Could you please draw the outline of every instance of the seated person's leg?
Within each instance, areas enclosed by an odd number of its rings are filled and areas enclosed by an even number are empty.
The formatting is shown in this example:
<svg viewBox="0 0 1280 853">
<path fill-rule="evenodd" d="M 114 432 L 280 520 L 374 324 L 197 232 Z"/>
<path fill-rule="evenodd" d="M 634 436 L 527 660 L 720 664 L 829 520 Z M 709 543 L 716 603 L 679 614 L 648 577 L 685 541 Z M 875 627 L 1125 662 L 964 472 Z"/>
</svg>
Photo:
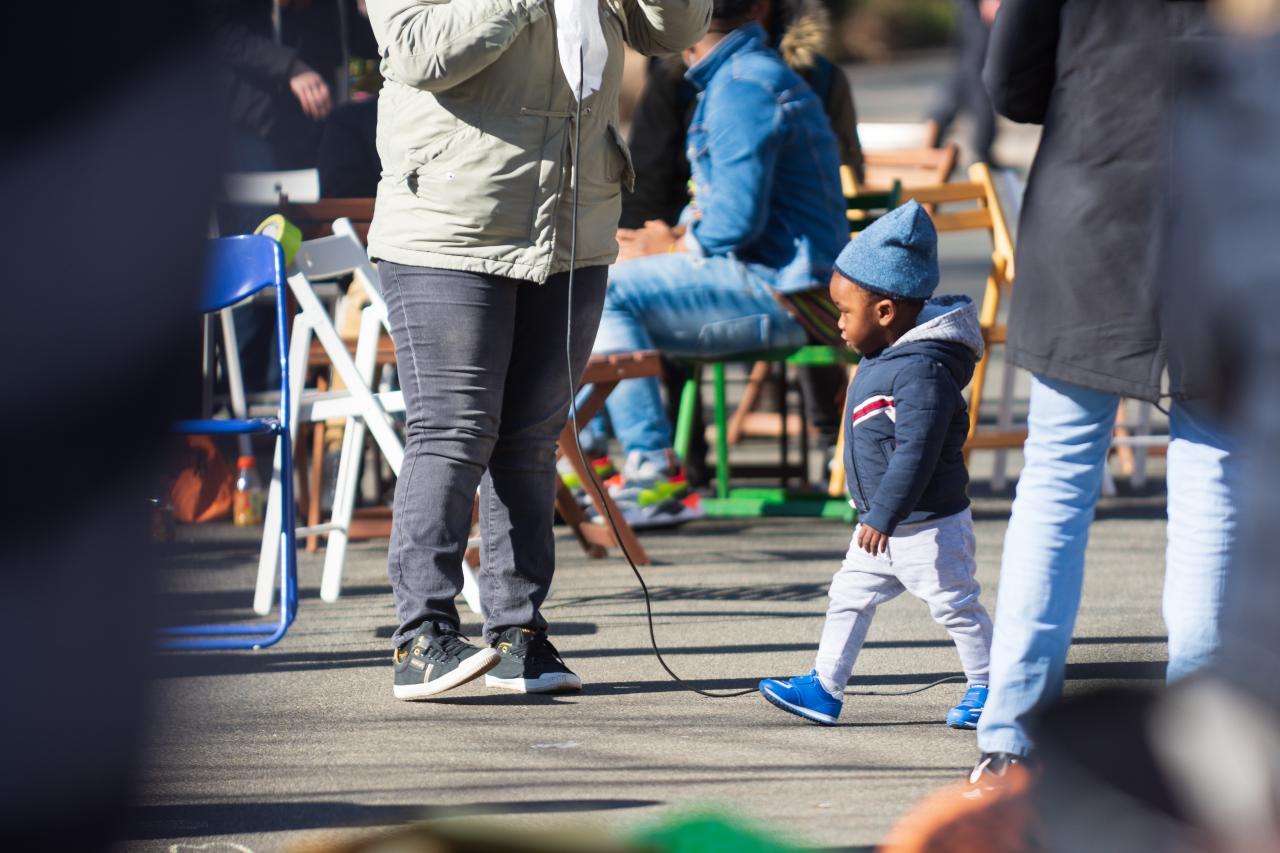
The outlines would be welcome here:
<svg viewBox="0 0 1280 853">
<path fill-rule="evenodd" d="M 807 339 L 803 328 L 782 309 L 771 295 L 765 277 L 728 258 L 695 258 L 683 253 L 646 257 L 612 267 L 605 307 L 594 351 L 604 353 L 653 348 L 675 355 L 707 357 L 724 356 L 772 348 L 787 348 L 802 345 Z M 662 405 L 659 382 L 655 379 L 635 379 L 622 382 L 605 403 L 611 421 L 626 453 L 641 451 L 649 458 L 665 457 L 672 444 L 671 430 Z"/>
</svg>

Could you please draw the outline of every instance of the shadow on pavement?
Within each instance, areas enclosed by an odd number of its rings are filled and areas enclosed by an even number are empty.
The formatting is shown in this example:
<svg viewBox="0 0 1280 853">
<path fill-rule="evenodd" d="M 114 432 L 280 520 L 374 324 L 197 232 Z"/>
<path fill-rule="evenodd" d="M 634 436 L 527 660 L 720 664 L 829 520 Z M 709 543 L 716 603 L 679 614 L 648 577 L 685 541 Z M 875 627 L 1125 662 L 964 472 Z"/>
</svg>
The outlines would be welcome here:
<svg viewBox="0 0 1280 853">
<path fill-rule="evenodd" d="M 372 805 L 333 801 L 277 803 L 230 803 L 140 806 L 133 810 L 125 841 L 294 831 L 342 827 L 381 826 L 448 817 L 524 814 L 543 814 L 621 810 L 661 805 L 663 801 L 632 799 L 552 799 L 548 800 L 479 802 L 449 806 L 399 805 Z"/>
</svg>

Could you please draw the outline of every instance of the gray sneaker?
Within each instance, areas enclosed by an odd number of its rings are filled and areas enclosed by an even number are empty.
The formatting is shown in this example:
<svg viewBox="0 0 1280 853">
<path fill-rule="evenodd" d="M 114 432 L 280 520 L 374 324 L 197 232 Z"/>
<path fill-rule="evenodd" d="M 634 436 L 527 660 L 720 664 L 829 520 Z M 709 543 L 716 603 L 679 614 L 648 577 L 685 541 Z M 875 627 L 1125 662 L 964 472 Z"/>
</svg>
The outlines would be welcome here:
<svg viewBox="0 0 1280 853">
<path fill-rule="evenodd" d="M 526 693 L 542 693 L 576 691 L 582 688 L 581 679 L 567 667 L 544 632 L 522 627 L 510 627 L 501 633 L 496 644 L 497 653 L 501 654 L 501 662 L 484 677 L 486 686 Z"/>
<path fill-rule="evenodd" d="M 499 653 L 492 649 L 472 645 L 455 629 L 445 623 L 425 623 L 419 630 L 412 643 L 397 649 L 394 654 L 394 697 L 403 700 L 418 700 L 430 698 L 474 679 L 497 666 L 500 661 Z"/>
</svg>

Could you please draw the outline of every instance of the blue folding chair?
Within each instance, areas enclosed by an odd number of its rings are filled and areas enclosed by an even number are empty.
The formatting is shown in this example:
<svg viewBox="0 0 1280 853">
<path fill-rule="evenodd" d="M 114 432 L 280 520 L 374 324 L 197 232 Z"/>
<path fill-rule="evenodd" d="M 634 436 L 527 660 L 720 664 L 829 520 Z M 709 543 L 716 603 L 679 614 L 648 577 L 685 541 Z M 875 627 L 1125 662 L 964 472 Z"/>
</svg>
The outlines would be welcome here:
<svg viewBox="0 0 1280 853">
<path fill-rule="evenodd" d="M 280 412 L 275 418 L 187 420 L 176 424 L 176 432 L 187 435 L 268 434 L 277 436 L 282 505 L 280 537 L 281 550 L 280 613 L 278 622 L 184 626 L 163 629 L 164 647 L 178 649 L 234 649 L 268 647 L 283 637 L 296 616 L 297 600 L 294 480 L 290 422 L 292 415 L 288 364 L 285 262 L 280 244 L 262 235 L 243 235 L 210 240 L 209 263 L 200 306 L 202 313 L 215 313 L 236 304 L 269 287 L 275 287 L 276 329 L 281 378 Z"/>
</svg>

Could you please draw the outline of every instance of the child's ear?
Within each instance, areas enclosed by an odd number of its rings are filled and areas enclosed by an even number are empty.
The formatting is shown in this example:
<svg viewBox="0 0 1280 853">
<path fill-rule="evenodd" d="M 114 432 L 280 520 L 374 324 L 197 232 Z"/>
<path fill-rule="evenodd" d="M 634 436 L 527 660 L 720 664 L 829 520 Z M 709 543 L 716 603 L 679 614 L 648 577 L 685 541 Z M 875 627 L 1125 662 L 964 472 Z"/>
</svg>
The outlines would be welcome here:
<svg viewBox="0 0 1280 853">
<path fill-rule="evenodd" d="M 879 325 L 883 327 L 888 327 L 893 323 L 896 317 L 896 307 L 893 300 L 885 298 L 878 301 L 875 307 L 876 319 Z"/>
</svg>

